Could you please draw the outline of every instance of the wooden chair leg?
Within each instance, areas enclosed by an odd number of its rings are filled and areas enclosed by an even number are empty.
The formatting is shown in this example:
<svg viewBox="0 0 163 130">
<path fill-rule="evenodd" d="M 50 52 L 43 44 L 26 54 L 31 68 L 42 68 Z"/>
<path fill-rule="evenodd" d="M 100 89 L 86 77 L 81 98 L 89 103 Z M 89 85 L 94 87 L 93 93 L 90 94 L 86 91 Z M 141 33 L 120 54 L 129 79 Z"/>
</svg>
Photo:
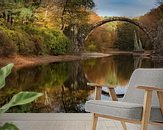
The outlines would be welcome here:
<svg viewBox="0 0 163 130">
<path fill-rule="evenodd" d="M 143 111 L 143 115 L 141 125 L 141 130 L 147 130 L 150 118 L 151 107 L 152 97 L 152 91 L 145 91 L 144 102 Z"/>
<path fill-rule="evenodd" d="M 157 92 L 158 97 L 159 101 L 162 114 L 163 114 L 163 92 Z"/>
<path fill-rule="evenodd" d="M 127 126 L 126 126 L 125 122 L 121 121 L 122 126 L 124 130 L 127 130 Z"/>
<path fill-rule="evenodd" d="M 99 117 L 95 115 L 95 112 L 93 115 L 92 128 L 92 130 L 96 130 L 98 118 Z"/>
<path fill-rule="evenodd" d="M 109 93 L 113 101 L 118 101 L 118 99 L 116 95 L 115 89 L 113 88 L 109 88 Z M 125 122 L 121 121 L 122 126 L 124 130 L 127 130 L 127 126 L 126 126 Z"/>
</svg>

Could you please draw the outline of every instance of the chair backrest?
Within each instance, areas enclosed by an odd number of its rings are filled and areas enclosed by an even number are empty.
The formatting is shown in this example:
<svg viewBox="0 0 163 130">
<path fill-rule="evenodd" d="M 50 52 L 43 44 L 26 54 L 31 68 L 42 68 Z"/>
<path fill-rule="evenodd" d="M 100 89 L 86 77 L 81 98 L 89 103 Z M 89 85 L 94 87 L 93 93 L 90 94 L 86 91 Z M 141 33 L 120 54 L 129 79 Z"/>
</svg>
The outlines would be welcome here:
<svg viewBox="0 0 163 130">
<path fill-rule="evenodd" d="M 143 104 L 144 100 L 144 91 L 142 90 L 137 89 L 136 87 L 139 86 L 147 86 L 163 88 L 163 68 L 152 69 L 148 69 L 140 68 L 141 69 L 136 69 L 133 73 L 131 77 L 128 85 L 128 89 L 124 97 L 123 101 L 132 103 L 136 103 Z M 159 106 L 158 98 L 156 92 L 153 94 L 152 105 L 153 106 Z"/>
</svg>

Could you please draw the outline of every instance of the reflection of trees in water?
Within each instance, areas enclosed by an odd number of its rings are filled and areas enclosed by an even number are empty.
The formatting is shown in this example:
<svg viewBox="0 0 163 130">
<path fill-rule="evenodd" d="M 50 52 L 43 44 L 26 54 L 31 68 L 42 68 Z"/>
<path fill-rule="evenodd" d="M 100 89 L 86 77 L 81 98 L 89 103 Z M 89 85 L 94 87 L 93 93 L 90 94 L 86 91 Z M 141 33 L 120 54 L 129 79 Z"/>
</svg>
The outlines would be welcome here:
<svg viewBox="0 0 163 130">
<path fill-rule="evenodd" d="M 112 70 L 114 67 L 112 63 L 112 58 L 110 57 L 107 58 L 95 59 L 93 59 L 84 61 L 83 66 L 84 66 L 84 70 L 88 78 L 91 82 L 104 83 L 107 79 L 108 74 L 108 70 Z"/>
<path fill-rule="evenodd" d="M 116 73 L 118 81 L 118 84 L 122 86 L 126 85 L 128 83 L 128 79 L 129 80 L 134 69 L 134 60 L 132 56 L 131 55 L 127 55 L 125 56 L 115 56 L 114 59 L 115 64 L 116 68 Z"/>
<path fill-rule="evenodd" d="M 134 66 L 135 70 L 137 68 L 162 68 L 163 66 L 163 61 L 158 59 L 159 60 L 152 60 L 151 62 L 151 59 L 148 59 L 141 56 L 135 56 L 134 59 Z"/>
<path fill-rule="evenodd" d="M 52 96 L 54 95 L 53 93 L 57 92 L 59 88 L 59 86 L 61 86 L 67 77 L 67 65 L 64 63 L 59 63 L 61 64 L 56 64 L 44 65 L 35 67 L 25 68 L 15 72 L 11 74 L 7 81 L 7 84 L 1 92 L 0 90 L 0 98 L 1 102 L 0 105 L 2 105 L 6 103 L 14 94 L 19 92 L 20 91 L 30 91 L 41 92 L 45 94 L 44 96 L 39 99 L 40 102 L 33 103 L 34 107 L 33 105 L 32 111 L 36 112 L 39 111 L 38 108 L 41 110 L 45 109 L 45 111 L 49 111 L 49 108 L 51 103 L 49 102 L 53 102 L 55 105 L 55 98 Z M 3 100 L 3 99 L 7 99 L 8 100 Z M 47 103 L 46 105 L 43 103 Z M 48 98 L 48 103 L 47 101 Z M 35 109 L 36 107 L 36 111 Z"/>
<path fill-rule="evenodd" d="M 142 56 L 135 56 L 134 59 L 134 69 L 141 68 L 142 64 L 143 58 Z"/>
<path fill-rule="evenodd" d="M 133 60 L 132 56 L 115 56 L 106 58 L 98 59 L 99 60 L 95 59 L 91 60 L 85 62 L 85 66 L 84 69 L 87 74 L 89 80 L 92 80 L 90 81 L 100 83 L 102 84 L 106 84 L 106 83 L 112 86 L 119 85 L 124 86 L 122 85 L 126 85 L 130 77 L 133 70 Z"/>
<path fill-rule="evenodd" d="M 153 64 L 154 68 L 162 68 L 163 66 L 163 60 L 153 60 Z"/>
<path fill-rule="evenodd" d="M 84 107 L 84 105 L 87 100 L 88 95 L 89 97 L 89 91 L 87 90 L 71 90 L 67 88 L 65 88 L 62 92 L 62 96 L 60 98 L 60 102 L 63 104 L 60 104 L 60 111 L 65 112 L 83 112 L 85 111 L 83 105 Z"/>
<path fill-rule="evenodd" d="M 84 72 L 80 62 L 72 62 L 68 64 L 68 78 L 64 81 L 63 86 L 68 88 L 71 89 L 75 89 L 73 90 L 80 89 L 86 89 L 88 88 L 87 85 L 88 80 Z"/>
<path fill-rule="evenodd" d="M 0 99 L 7 99 L 2 101 L 1 104 L 5 104 L 10 99 L 13 94 L 23 90 L 24 91 L 35 91 L 44 93 L 44 96 L 40 98 L 35 102 L 26 106 L 27 110 L 26 108 L 25 110 L 23 106 L 13 108 L 8 112 L 53 112 L 51 111 L 58 112 L 81 112 L 85 110 L 81 108 L 87 99 L 88 95 L 89 95 L 89 91 L 86 84 L 88 80 L 87 79 L 84 74 L 80 62 L 74 62 L 70 63 L 58 63 L 47 65 L 41 66 L 22 69 L 18 71 L 13 73 L 10 77 L 7 82 L 7 86 L 1 91 L 6 91 L 0 95 Z"/>
<path fill-rule="evenodd" d="M 88 90 L 90 89 L 87 85 L 88 80 L 84 72 L 80 62 L 72 62 L 68 64 L 68 77 L 64 82 L 62 86 L 62 94 L 61 98 L 62 104 L 63 105 L 62 108 L 66 112 L 84 112 L 84 109 L 82 107 L 82 103 L 84 106 L 85 101 L 86 101 L 89 94 L 89 92 Z"/>
<path fill-rule="evenodd" d="M 7 86 L 3 88 L 0 92 L 0 105 L 2 105 L 9 101 L 13 94 L 17 93 L 20 91 L 32 91 L 41 92 L 45 95 L 35 102 L 24 107 L 23 106 L 14 108 L 9 111 L 12 112 L 85 112 L 83 107 L 85 102 L 91 93 L 90 88 L 88 88 L 86 84 L 89 80 L 93 82 L 101 83 L 105 83 L 115 86 L 117 85 L 124 86 L 128 81 L 134 68 L 134 60 L 132 56 L 120 56 L 115 56 L 106 58 L 86 60 L 87 61 L 80 61 L 64 63 L 58 63 L 27 68 L 22 69 L 18 71 L 13 72 L 7 80 Z M 148 59 L 143 59 L 141 62 L 141 67 L 146 68 L 160 66 L 163 62 L 157 63 L 159 62 L 152 62 Z"/>
<path fill-rule="evenodd" d="M 68 72 L 67 71 L 67 67 L 65 63 L 61 63 L 63 64 L 54 64 L 39 66 L 35 67 L 27 68 L 22 69 L 11 74 L 11 75 L 7 81 L 7 84 L 5 88 L 4 87 L 5 91 L 10 90 L 14 88 L 18 89 L 19 90 L 34 91 L 38 91 L 45 87 L 52 87 L 61 85 L 65 80 L 67 77 Z"/>
</svg>

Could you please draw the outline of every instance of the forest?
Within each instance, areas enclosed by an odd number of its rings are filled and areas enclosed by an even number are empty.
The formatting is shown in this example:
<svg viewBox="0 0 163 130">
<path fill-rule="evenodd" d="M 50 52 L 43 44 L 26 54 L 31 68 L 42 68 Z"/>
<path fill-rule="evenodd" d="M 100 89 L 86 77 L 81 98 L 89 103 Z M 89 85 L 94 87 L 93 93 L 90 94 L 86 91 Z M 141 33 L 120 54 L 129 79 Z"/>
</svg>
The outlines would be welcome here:
<svg viewBox="0 0 163 130">
<path fill-rule="evenodd" d="M 0 44 L 1 44 L 0 49 L 0 56 L 11 56 L 16 54 L 21 55 L 56 55 L 69 53 L 73 53 L 74 49 L 75 49 L 73 44 L 76 39 L 76 35 L 78 35 L 79 28 L 88 26 L 88 16 L 91 10 L 95 5 L 93 1 L 81 0 L 76 1 L 72 0 L 47 0 L 49 1 L 43 0 L 4 0 L 0 2 L 0 9 L 1 7 L 0 16 L 0 35 L 1 39 Z"/>
<path fill-rule="evenodd" d="M 96 29 L 85 42 L 82 39 L 83 35 L 91 25 L 95 23 L 104 19 L 108 18 L 108 16 L 102 17 L 97 15 L 94 10 L 95 6 L 96 6 L 93 0 L 28 0 L 1 0 L 0 3 L 0 55 L 1 57 L 5 56 L 6 57 L 18 55 L 29 56 L 36 55 L 55 55 L 74 54 L 80 52 L 86 51 L 107 52 L 111 49 L 115 49 L 127 51 L 132 51 L 134 47 L 134 36 L 136 32 L 142 43 L 144 49 L 151 50 L 153 46 L 149 41 L 146 35 L 139 29 L 135 26 L 129 23 L 123 22 L 112 22 L 104 25 Z M 161 36 L 163 35 L 163 6 L 162 1 L 157 2 L 158 7 L 152 10 L 143 16 L 137 17 L 132 19 L 141 23 L 147 27 L 150 31 L 153 37 L 157 43 L 158 53 L 163 55 L 163 40 Z"/>
</svg>

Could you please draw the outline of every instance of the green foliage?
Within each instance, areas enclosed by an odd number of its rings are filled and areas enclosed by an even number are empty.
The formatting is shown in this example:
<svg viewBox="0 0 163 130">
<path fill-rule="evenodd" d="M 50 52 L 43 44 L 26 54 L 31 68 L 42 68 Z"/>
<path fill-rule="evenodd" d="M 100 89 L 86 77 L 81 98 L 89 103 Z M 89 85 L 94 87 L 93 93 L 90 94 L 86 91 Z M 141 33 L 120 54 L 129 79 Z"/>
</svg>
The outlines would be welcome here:
<svg viewBox="0 0 163 130">
<path fill-rule="evenodd" d="M 52 54 L 57 55 L 61 54 L 65 54 L 67 51 L 67 47 L 69 42 L 68 38 L 65 37 L 62 32 L 52 28 L 51 29 L 47 28 L 43 28 L 39 26 L 35 26 L 36 21 L 38 20 L 35 15 L 39 11 L 38 7 L 40 7 L 47 8 L 43 6 L 40 5 L 44 5 L 49 3 L 47 2 L 43 2 L 39 0 L 32 1 L 32 0 L 8 0 L 6 1 L 0 1 L 0 8 L 2 9 L 0 12 L 0 28 L 3 32 L 3 36 L 0 35 L 2 37 L 0 41 L 0 54 L 5 56 L 17 54 L 24 55 L 35 55 Z M 43 14 L 41 15 L 45 15 L 47 14 Z"/>
<path fill-rule="evenodd" d="M 68 46 L 70 42 L 69 40 L 62 32 L 55 29 L 43 28 L 37 28 L 35 27 L 27 26 L 24 28 L 27 33 L 32 35 L 31 36 L 31 37 L 35 36 L 39 36 L 40 38 L 39 40 L 38 38 L 39 43 L 45 46 L 41 47 L 43 48 L 46 48 L 46 51 L 45 52 L 49 54 L 54 55 L 65 54 L 68 50 Z"/>
<path fill-rule="evenodd" d="M 19 92 L 18 94 L 14 95 L 10 101 L 8 101 L 10 102 L 4 105 L 0 108 L 0 114 L 4 113 L 5 112 L 10 108 L 15 106 L 27 104 L 33 101 L 44 94 L 40 93 L 32 92 Z M 0 89 L 4 87 L 5 85 L 5 78 L 10 74 L 12 69 L 14 65 L 12 64 L 10 64 L 0 69 Z M 5 125 L 1 127 L 0 125 L 0 130 L 18 130 L 18 129 L 15 125 L 6 123 L 7 124 L 3 124 Z"/>
<path fill-rule="evenodd" d="M 33 52 L 31 52 L 35 55 L 41 55 L 46 54 L 47 50 L 46 45 L 44 45 L 43 41 L 43 37 L 42 37 L 38 35 L 33 35 L 31 38 L 32 45 L 33 49 Z"/>
<path fill-rule="evenodd" d="M 0 13 L 0 17 L 4 19 L 6 23 L 11 25 L 28 23 L 33 21 L 34 13 L 37 8 L 40 7 L 41 3 L 41 1 L 39 0 L 33 0 L 35 1 L 31 0 L 1 0 L 0 2 L 0 6 L 1 10 Z"/>
<path fill-rule="evenodd" d="M 17 54 L 16 53 L 16 46 L 11 39 L 10 39 L 6 33 L 0 30 L 0 55 L 5 56 L 9 56 Z"/>
<path fill-rule="evenodd" d="M 13 53 L 15 54 L 28 55 L 34 54 L 33 52 L 35 45 L 34 47 L 31 39 L 28 34 L 24 32 L 21 30 L 11 30 L 7 28 L 3 28 L 3 33 L 5 34 L 1 37 L 4 39 L 6 38 L 6 41 L 10 41 L 10 45 L 7 46 L 8 45 L 6 45 L 7 47 L 8 48 L 10 47 L 11 48 L 8 52 L 7 50 L 8 54 L 9 55 L 13 55 Z M 6 44 L 8 43 L 4 41 L 1 42 L 4 44 Z M 6 50 L 3 46 L 2 48 L 4 48 Z M 3 52 L 6 53 L 6 51 Z M 6 56 L 6 54 L 3 55 Z"/>
<path fill-rule="evenodd" d="M 91 9 L 95 6 L 95 3 L 92 1 L 94 0 L 88 0 L 90 1 L 86 0 L 70 0 L 68 3 L 69 6 L 72 6 L 76 8 L 74 9 L 81 7 L 85 6 L 83 7 Z M 73 9 L 73 8 L 72 7 L 72 9 Z"/>
<path fill-rule="evenodd" d="M 13 96 L 14 97 L 10 100 L 11 101 L 0 108 L 0 114 L 4 113 L 5 112 L 11 107 L 19 105 L 23 105 L 29 103 L 33 101 L 37 98 L 43 95 L 41 94 L 43 93 L 29 92 L 21 92 L 17 94 Z M 4 87 L 5 85 L 5 81 L 6 77 L 10 74 L 12 69 L 14 65 L 12 64 L 8 64 L 8 65 L 0 69 L 0 89 Z"/>
<path fill-rule="evenodd" d="M 24 17 L 27 18 L 31 18 L 33 16 L 33 12 L 32 12 L 31 8 L 22 8 L 16 11 L 20 12 L 19 13 L 19 18 L 23 19 Z"/>
<path fill-rule="evenodd" d="M 8 64 L 8 65 L 0 69 L 0 78 L 1 76 L 0 81 L 0 89 L 4 87 L 5 85 L 5 81 L 6 77 L 10 74 L 12 69 L 14 65 L 12 64 Z"/>
<path fill-rule="evenodd" d="M 23 55 L 28 55 L 33 54 L 34 47 L 31 40 L 30 39 L 29 35 L 26 33 L 20 30 L 6 30 L 6 34 L 7 33 L 9 37 L 17 47 L 17 53 Z"/>
<path fill-rule="evenodd" d="M 82 35 L 81 30 L 81 28 L 85 30 L 83 25 L 87 25 L 89 20 L 88 17 L 90 13 L 90 11 L 95 5 L 94 1 L 92 0 L 65 0 L 60 2 L 59 1 L 62 12 L 60 17 L 61 25 L 61 30 L 63 30 L 64 34 L 70 39 L 72 44 L 71 45 L 69 50 L 72 52 L 77 53 L 79 49 L 79 46 L 82 44 L 81 39 Z"/>
<path fill-rule="evenodd" d="M 10 108 L 15 106 L 27 104 L 33 101 L 44 94 L 41 93 L 31 92 L 21 92 L 17 94 L 13 96 L 14 97 L 10 100 L 11 101 L 0 108 L 0 114 L 4 113 L 5 112 Z"/>
<path fill-rule="evenodd" d="M 97 46 L 96 45 L 92 40 L 87 47 L 87 49 L 86 47 L 87 51 L 96 51 L 97 50 Z"/>
<path fill-rule="evenodd" d="M 54 37 L 50 43 L 49 42 L 48 47 L 50 50 L 50 54 L 54 55 L 65 54 L 66 54 L 67 51 L 68 53 L 68 44 L 70 43 L 68 39 L 69 38 L 67 38 L 63 35 L 59 35 L 58 37 Z"/>
<path fill-rule="evenodd" d="M 1 39 L 0 40 L 0 55 L 8 56 L 16 54 L 25 55 L 40 55 L 49 54 L 56 55 L 63 54 L 67 53 L 68 49 L 67 49 L 70 42 L 69 40 L 62 32 L 55 29 L 44 28 L 40 28 L 33 26 L 27 25 L 22 28 L 18 28 L 12 29 L 12 30 L 5 26 L 0 26 L 0 35 Z"/>
<path fill-rule="evenodd" d="M 132 25 L 129 23 L 122 23 L 120 24 L 119 22 L 117 30 L 117 36 L 116 47 L 117 47 L 121 50 L 126 50 L 130 51 L 128 50 L 133 50 L 134 48 L 134 30 L 137 30 L 136 26 Z"/>
<path fill-rule="evenodd" d="M 53 1 L 31 0 L 0 0 L 0 7 L 1 8 L 0 15 L 0 28 L 4 31 L 7 36 L 8 43 L 13 44 L 15 48 L 14 53 L 24 55 L 40 55 L 47 54 L 58 55 L 67 53 L 70 47 L 74 45 L 76 49 L 76 45 L 81 44 L 81 40 L 82 39 L 78 39 L 82 36 L 81 30 L 82 26 L 88 23 L 88 17 L 92 8 L 96 6 L 93 0 L 69 0 Z M 68 34 L 72 34 L 65 36 L 59 29 L 61 26 L 63 31 L 65 27 L 69 27 Z M 57 25 L 55 24 L 51 24 L 57 22 Z M 5 50 L 7 48 L 1 47 Z M 43 19 L 39 19 L 40 16 Z M 9 54 L 13 56 L 13 53 Z M 75 43 L 79 41 L 80 43 Z M 8 51 L 9 53 L 13 51 Z M 58 28 L 58 29 L 54 29 L 54 28 Z M 69 44 L 70 42 L 71 40 L 71 44 Z M 8 54 L 3 54 L 6 55 Z"/>
<path fill-rule="evenodd" d="M 0 130 L 19 130 L 14 124 L 6 123 L 2 126 L 0 126 Z"/>
</svg>

